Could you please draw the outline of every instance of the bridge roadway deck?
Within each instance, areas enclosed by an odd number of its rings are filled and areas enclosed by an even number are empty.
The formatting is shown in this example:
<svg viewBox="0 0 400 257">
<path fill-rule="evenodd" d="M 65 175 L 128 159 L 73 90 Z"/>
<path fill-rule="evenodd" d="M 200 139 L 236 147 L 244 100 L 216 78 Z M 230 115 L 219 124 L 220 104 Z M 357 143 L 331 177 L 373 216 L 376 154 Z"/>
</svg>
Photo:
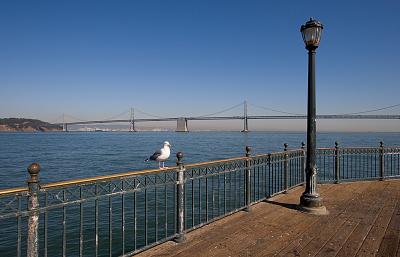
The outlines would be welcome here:
<svg viewBox="0 0 400 257">
<path fill-rule="evenodd" d="M 168 242 L 141 253 L 137 256 L 182 256 L 186 257 L 199 256 L 322 256 L 384 256 L 391 257 L 400 256 L 400 180 L 383 181 L 346 183 L 336 185 L 327 184 L 320 186 L 320 193 L 330 214 L 326 216 L 315 216 L 297 211 L 295 208 L 303 189 L 299 187 L 292 190 L 286 195 L 280 195 L 267 201 L 254 205 L 250 214 L 242 211 L 187 234 L 186 242 L 179 244 Z"/>
</svg>

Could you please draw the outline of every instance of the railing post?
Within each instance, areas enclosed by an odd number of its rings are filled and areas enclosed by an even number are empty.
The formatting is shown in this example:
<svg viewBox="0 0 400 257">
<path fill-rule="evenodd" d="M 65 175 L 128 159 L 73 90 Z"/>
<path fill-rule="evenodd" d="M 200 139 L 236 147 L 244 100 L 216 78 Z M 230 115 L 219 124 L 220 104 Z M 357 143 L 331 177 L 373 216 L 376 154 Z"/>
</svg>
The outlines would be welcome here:
<svg viewBox="0 0 400 257">
<path fill-rule="evenodd" d="M 384 144 L 382 140 L 380 143 L 380 150 L 379 148 L 380 152 L 380 180 L 383 181 L 384 179 L 384 171 L 385 167 L 384 156 Z"/>
<path fill-rule="evenodd" d="M 303 142 L 301 142 L 302 155 L 303 157 L 302 168 L 301 179 L 304 184 L 305 182 L 305 174 L 306 162 L 306 158 L 305 143 Z"/>
<path fill-rule="evenodd" d="M 184 176 L 185 168 L 182 160 L 183 158 L 183 153 L 179 151 L 176 155 L 177 159 L 176 163 L 178 168 L 177 169 L 177 223 L 177 233 L 178 233 L 174 240 L 175 242 L 180 243 L 185 241 L 184 228 Z"/>
<path fill-rule="evenodd" d="M 335 143 L 335 170 L 334 168 L 335 176 L 335 184 L 339 184 L 340 176 L 340 160 L 339 149 L 339 145 L 337 141 Z"/>
<path fill-rule="evenodd" d="M 251 147 L 247 146 L 246 147 L 245 149 L 246 151 L 245 155 L 247 159 L 246 160 L 245 167 L 246 165 L 245 174 L 245 196 L 246 206 L 245 211 L 250 212 L 251 194 L 251 171 L 250 167 L 251 165 L 250 161 L 251 151 Z"/>
<path fill-rule="evenodd" d="M 39 202 L 38 195 L 40 186 L 39 185 L 38 175 L 40 171 L 40 165 L 37 163 L 33 163 L 28 167 L 28 171 L 30 175 L 28 182 L 27 180 L 28 186 L 28 226 L 27 249 L 27 257 L 39 257 L 39 245 L 38 241 L 39 241 L 38 235 L 39 221 Z"/>
<path fill-rule="evenodd" d="M 286 194 L 288 193 L 288 188 L 289 172 L 289 164 L 287 151 L 288 149 L 288 145 L 286 142 L 284 145 L 284 153 L 285 151 L 284 158 L 284 189 L 285 189 L 283 193 Z"/>
</svg>

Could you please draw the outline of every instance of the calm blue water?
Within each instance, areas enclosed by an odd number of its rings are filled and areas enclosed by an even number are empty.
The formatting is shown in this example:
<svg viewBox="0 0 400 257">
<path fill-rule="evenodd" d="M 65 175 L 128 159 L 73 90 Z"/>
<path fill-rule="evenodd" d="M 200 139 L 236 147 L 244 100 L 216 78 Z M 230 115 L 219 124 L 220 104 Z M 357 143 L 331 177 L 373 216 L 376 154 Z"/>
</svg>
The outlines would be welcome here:
<svg viewBox="0 0 400 257">
<path fill-rule="evenodd" d="M 172 145 L 172 155 L 166 165 L 173 166 L 175 161 L 175 154 L 179 151 L 183 151 L 185 163 L 213 160 L 244 155 L 244 147 L 248 145 L 252 146 L 254 154 L 282 150 L 284 143 L 288 143 L 290 148 L 298 148 L 301 142 L 306 140 L 306 133 L 258 132 L 243 133 L 237 132 L 194 132 L 186 133 L 164 132 L 114 133 L 98 132 L 94 133 L 71 132 L 67 133 L 0 133 L 0 188 L 25 186 L 28 175 L 26 168 L 32 162 L 39 162 L 42 168 L 40 175 L 41 183 L 130 171 L 159 167 L 157 163 L 144 163 L 143 160 L 162 146 L 163 141 L 168 140 Z M 400 133 L 319 133 L 317 139 L 319 147 L 333 147 L 335 140 L 339 141 L 341 146 L 377 146 L 382 139 L 386 145 L 400 146 Z"/>
</svg>

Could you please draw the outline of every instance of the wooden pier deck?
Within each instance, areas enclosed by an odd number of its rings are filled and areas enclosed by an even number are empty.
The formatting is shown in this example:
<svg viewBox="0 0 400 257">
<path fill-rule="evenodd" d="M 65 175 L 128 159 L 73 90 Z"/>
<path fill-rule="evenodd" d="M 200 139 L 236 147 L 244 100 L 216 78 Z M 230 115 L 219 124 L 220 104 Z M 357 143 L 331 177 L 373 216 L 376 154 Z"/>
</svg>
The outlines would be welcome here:
<svg viewBox="0 0 400 257">
<path fill-rule="evenodd" d="M 345 183 L 339 185 L 327 184 L 319 187 L 319 191 L 330 214 L 326 216 L 315 216 L 295 210 L 303 189 L 302 187 L 295 188 L 285 195 L 280 195 L 267 201 L 254 205 L 249 213 L 242 211 L 186 234 L 186 242 L 179 244 L 172 242 L 167 242 L 139 254 L 136 256 L 180 256 L 184 257 L 201 256 L 244 256 L 347 256 L 384 256 L 389 257 L 400 256 L 400 180 Z"/>
</svg>

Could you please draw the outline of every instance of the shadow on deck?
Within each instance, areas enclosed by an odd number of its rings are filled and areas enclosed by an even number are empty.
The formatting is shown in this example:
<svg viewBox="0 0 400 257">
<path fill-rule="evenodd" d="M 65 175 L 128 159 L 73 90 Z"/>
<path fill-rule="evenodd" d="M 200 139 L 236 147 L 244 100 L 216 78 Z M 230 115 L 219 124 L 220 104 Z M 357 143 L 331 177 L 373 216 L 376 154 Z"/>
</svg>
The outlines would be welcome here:
<svg viewBox="0 0 400 257">
<path fill-rule="evenodd" d="M 347 256 L 400 256 L 400 180 L 347 183 L 336 185 L 331 184 L 321 185 L 319 191 L 330 214 L 326 216 L 315 216 L 298 211 L 296 207 L 304 187 L 299 187 L 292 190 L 286 195 L 280 195 L 252 206 L 250 214 L 242 211 L 188 233 L 186 242 L 179 244 L 172 242 L 167 242 L 137 255 L 138 256 L 219 256 Z"/>
</svg>

